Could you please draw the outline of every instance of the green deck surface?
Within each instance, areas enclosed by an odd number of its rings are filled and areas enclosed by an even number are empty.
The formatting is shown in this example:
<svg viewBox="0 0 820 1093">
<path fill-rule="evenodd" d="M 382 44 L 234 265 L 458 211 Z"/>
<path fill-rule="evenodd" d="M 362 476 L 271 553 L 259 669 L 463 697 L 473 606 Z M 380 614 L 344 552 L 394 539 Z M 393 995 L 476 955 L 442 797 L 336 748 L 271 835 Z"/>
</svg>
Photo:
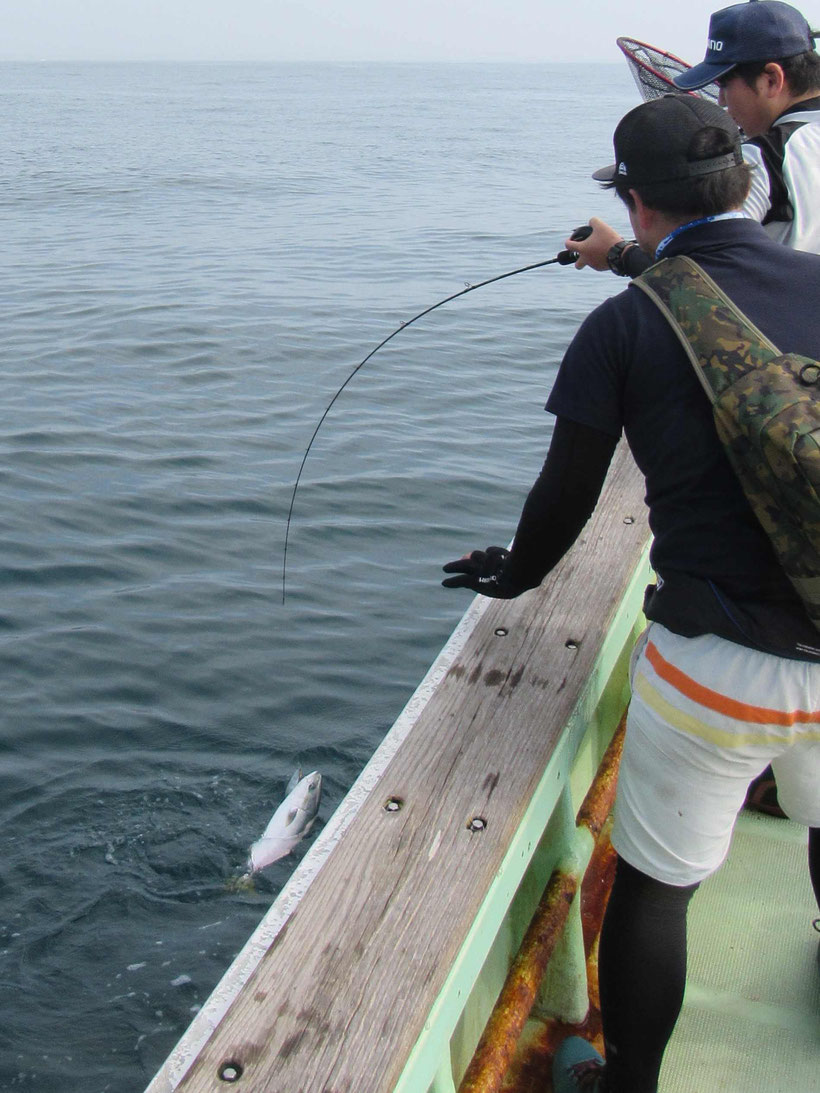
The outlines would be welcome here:
<svg viewBox="0 0 820 1093">
<path fill-rule="evenodd" d="M 720 871 L 701 886 L 691 905 L 689 919 L 689 967 L 684 1008 L 665 1059 L 659 1088 L 665 1093 L 820 1093 L 820 935 L 811 926 L 818 913 L 809 881 L 805 829 L 783 820 L 744 811 L 739 818 L 729 858 Z"/>
</svg>

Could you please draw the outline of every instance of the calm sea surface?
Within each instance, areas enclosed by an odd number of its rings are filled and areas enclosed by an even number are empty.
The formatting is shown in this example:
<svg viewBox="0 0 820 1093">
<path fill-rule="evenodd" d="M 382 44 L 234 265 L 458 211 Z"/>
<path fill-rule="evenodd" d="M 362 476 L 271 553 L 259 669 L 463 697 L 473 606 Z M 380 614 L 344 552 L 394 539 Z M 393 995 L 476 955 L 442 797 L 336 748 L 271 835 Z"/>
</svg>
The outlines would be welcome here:
<svg viewBox="0 0 820 1093">
<path fill-rule="evenodd" d="M 598 212 L 626 225 L 615 200 L 588 177 L 610 159 L 613 124 L 639 100 L 625 66 L 415 66 L 11 65 L 0 66 L 1 391 L 0 456 L 0 1089 L 61 1093 L 141 1092 L 279 891 L 306 845 L 265 872 L 251 894 L 228 890 L 297 765 L 325 775 L 321 822 L 327 820 L 409 697 L 470 599 L 439 587 L 441 564 L 471 547 L 506 542 L 549 442 L 550 418 L 541 410 L 563 348 L 590 307 L 621 286 L 609 277 L 552 266 L 469 294 L 406 329 L 362 369 L 334 407 L 318 436 L 296 498 L 282 604 L 283 545 L 291 490 L 309 437 L 334 391 L 368 352 L 402 322 L 469 284 L 556 255 L 569 229 Z"/>
</svg>

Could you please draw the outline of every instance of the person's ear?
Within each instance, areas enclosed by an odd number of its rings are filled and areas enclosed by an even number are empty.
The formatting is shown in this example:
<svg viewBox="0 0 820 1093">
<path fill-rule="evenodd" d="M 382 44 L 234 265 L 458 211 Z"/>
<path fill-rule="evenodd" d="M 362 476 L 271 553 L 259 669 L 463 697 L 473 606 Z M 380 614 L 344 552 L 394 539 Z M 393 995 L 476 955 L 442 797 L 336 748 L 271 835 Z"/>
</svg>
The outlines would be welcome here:
<svg viewBox="0 0 820 1093">
<path fill-rule="evenodd" d="M 775 62 L 768 62 L 758 79 L 757 83 L 758 91 L 768 98 L 775 98 L 783 94 L 786 87 L 786 78 L 782 66 Z"/>
<path fill-rule="evenodd" d="M 654 225 L 656 217 L 656 211 L 650 208 L 645 204 L 636 190 L 632 189 L 629 192 L 634 203 L 634 214 L 638 224 L 643 232 L 650 232 Z"/>
</svg>

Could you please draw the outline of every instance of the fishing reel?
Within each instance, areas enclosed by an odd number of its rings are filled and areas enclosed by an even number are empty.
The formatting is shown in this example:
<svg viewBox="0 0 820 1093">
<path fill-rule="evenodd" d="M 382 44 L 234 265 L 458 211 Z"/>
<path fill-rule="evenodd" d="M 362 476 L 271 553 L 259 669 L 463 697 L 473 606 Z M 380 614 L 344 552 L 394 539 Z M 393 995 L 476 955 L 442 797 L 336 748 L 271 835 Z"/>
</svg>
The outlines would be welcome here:
<svg viewBox="0 0 820 1093">
<path fill-rule="evenodd" d="M 562 250 L 556 257 L 557 263 L 561 265 L 568 265 L 573 264 L 577 261 L 579 256 L 578 252 L 570 250 Z M 574 230 L 570 236 L 571 240 L 582 241 L 588 238 L 592 233 L 592 228 L 589 224 L 578 227 Z"/>
</svg>

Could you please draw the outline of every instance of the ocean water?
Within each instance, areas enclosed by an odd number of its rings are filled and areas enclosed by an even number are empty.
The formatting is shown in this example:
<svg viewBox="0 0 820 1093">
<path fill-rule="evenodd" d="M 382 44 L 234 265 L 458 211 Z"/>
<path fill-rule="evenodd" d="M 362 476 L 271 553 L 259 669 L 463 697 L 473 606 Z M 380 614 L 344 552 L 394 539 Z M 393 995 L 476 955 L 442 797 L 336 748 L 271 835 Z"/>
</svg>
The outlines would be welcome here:
<svg viewBox="0 0 820 1093">
<path fill-rule="evenodd" d="M 440 565 L 470 548 L 509 541 L 524 497 L 543 460 L 552 426 L 542 407 L 562 352 L 587 310 L 622 286 L 611 277 L 552 265 L 470 293 L 403 330 L 362 368 L 336 403 L 316 438 L 294 503 L 283 603 L 283 548 L 293 484 L 315 425 L 339 386 L 376 344 L 424 308 L 480 280 L 556 255 L 570 229 L 598 212 L 625 229 L 623 212 L 588 176 L 610 159 L 614 123 L 639 100 L 625 66 L 451 65 L 5 65 L 0 66 L 0 187 L 2 348 L 0 450 L 0 1089 L 48 1093 L 135 1093 L 145 1086 L 286 880 L 307 844 L 263 873 L 251 893 L 229 889 L 296 767 L 322 770 L 324 824 L 369 758 L 470 600 L 440 588 Z"/>
</svg>

